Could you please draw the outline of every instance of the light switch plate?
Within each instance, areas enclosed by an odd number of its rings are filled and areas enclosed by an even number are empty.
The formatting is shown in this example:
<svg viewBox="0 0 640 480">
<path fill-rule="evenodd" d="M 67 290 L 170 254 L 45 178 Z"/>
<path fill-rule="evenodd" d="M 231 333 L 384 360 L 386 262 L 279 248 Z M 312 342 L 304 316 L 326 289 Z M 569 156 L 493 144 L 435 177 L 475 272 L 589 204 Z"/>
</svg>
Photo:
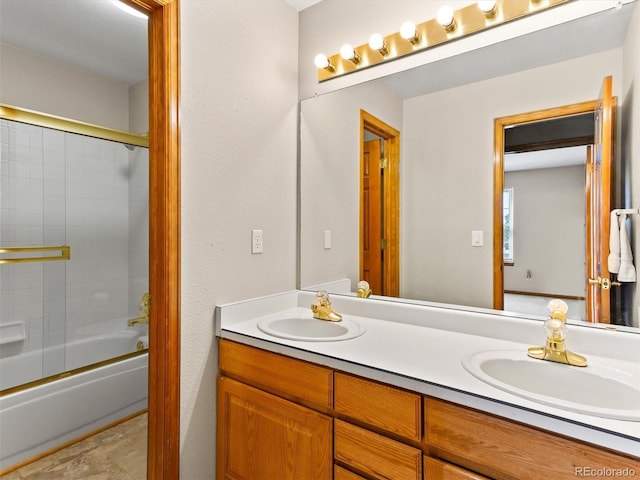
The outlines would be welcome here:
<svg viewBox="0 0 640 480">
<path fill-rule="evenodd" d="M 471 239 L 472 237 L 471 245 L 474 246 L 482 246 L 484 245 L 483 238 L 483 231 L 472 231 Z"/>
<path fill-rule="evenodd" d="M 324 249 L 331 249 L 332 243 L 331 230 L 325 230 L 324 233 Z"/>
</svg>

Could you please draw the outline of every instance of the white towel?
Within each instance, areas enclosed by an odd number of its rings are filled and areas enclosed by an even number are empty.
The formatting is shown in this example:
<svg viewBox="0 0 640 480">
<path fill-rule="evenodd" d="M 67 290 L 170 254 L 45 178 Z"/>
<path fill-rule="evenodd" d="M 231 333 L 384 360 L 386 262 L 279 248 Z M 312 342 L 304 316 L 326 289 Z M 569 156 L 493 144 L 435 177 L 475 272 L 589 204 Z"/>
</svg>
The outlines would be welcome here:
<svg viewBox="0 0 640 480">
<path fill-rule="evenodd" d="M 612 211 L 610 217 L 609 253 L 608 260 L 608 270 L 612 273 L 618 273 L 620 268 L 621 258 L 620 235 L 620 227 L 618 215 Z"/>
<path fill-rule="evenodd" d="M 626 224 L 627 214 L 620 214 L 620 264 L 617 279 L 622 282 L 636 282 L 636 270 L 633 261 L 633 257 L 628 237 Z"/>
</svg>

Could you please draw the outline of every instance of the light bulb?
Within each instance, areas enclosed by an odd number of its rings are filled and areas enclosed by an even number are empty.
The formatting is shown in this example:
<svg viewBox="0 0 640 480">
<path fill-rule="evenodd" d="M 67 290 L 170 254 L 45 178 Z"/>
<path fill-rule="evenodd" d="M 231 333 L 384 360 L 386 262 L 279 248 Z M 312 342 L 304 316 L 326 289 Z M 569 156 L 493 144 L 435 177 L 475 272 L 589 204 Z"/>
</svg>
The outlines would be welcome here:
<svg viewBox="0 0 640 480">
<path fill-rule="evenodd" d="M 376 33 L 371 36 L 369 40 L 369 47 L 374 50 L 378 51 L 380 54 L 384 56 L 388 54 L 388 47 L 381 35 Z"/>
<path fill-rule="evenodd" d="M 476 2 L 479 8 L 485 15 L 489 15 L 493 13 L 495 13 L 496 5 L 496 0 L 481 0 Z"/>
<path fill-rule="evenodd" d="M 453 10 L 450 6 L 445 5 L 440 8 L 437 12 L 436 19 L 439 24 L 444 27 L 450 27 L 454 23 Z"/>
<path fill-rule="evenodd" d="M 319 68 L 323 68 L 321 69 L 327 68 L 330 64 L 328 59 L 325 54 L 320 53 L 315 56 L 314 62 L 316 67 Z"/>
<path fill-rule="evenodd" d="M 405 21 L 401 26 L 400 31 L 400 35 L 405 39 L 414 44 L 418 42 L 419 38 L 416 31 L 416 27 L 414 23 L 410 21 Z"/>
<path fill-rule="evenodd" d="M 371 34 L 369 41 L 369 45 L 372 49 L 377 50 L 381 49 L 384 45 L 384 41 L 381 35 L 379 34 L 373 34 L 372 36 Z"/>
<path fill-rule="evenodd" d="M 356 65 L 360 63 L 360 57 L 358 54 L 350 44 L 344 44 L 340 50 L 340 54 L 343 59 L 351 61 L 352 63 Z"/>
<path fill-rule="evenodd" d="M 354 58 L 355 54 L 355 52 L 353 48 L 350 44 L 345 44 L 341 47 L 340 52 L 340 54 L 342 58 L 346 60 L 350 60 Z"/>
<path fill-rule="evenodd" d="M 335 72 L 335 69 L 328 59 L 324 54 L 320 53 L 315 56 L 314 61 L 316 67 L 320 69 L 324 69 L 329 71 L 330 72 Z"/>
</svg>

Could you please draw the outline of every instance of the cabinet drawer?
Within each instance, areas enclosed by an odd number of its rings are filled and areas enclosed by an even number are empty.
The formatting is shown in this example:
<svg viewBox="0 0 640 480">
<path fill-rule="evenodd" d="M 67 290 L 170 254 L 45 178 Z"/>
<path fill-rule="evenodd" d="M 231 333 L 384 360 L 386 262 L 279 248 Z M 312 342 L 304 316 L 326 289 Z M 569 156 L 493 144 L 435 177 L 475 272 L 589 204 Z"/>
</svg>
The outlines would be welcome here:
<svg viewBox="0 0 640 480">
<path fill-rule="evenodd" d="M 281 355 L 222 339 L 219 345 L 219 366 L 220 372 L 228 376 L 236 378 L 262 389 L 299 403 L 327 412 L 332 408 L 333 386 L 333 373 L 330 369 Z"/>
<path fill-rule="evenodd" d="M 334 456 L 335 460 L 349 466 L 362 473 L 377 478 L 394 480 L 422 479 L 422 452 L 418 449 L 390 439 L 381 435 L 374 433 L 340 420 L 336 419 L 334 425 Z"/>
<path fill-rule="evenodd" d="M 592 471 L 628 468 L 640 473 L 640 460 L 614 453 L 501 418 L 431 398 L 425 398 L 425 445 L 431 452 L 435 448 L 439 457 L 447 459 L 494 478 L 516 478 L 520 480 L 534 480 L 545 478 L 574 480 L 582 468 L 588 468 Z"/>
<path fill-rule="evenodd" d="M 477 474 L 456 466 L 430 457 L 425 456 L 423 462 L 425 474 L 425 479 L 432 480 L 488 480 L 487 477 Z"/>
<path fill-rule="evenodd" d="M 336 413 L 378 428 L 416 442 L 421 442 L 421 399 L 420 395 L 358 377 L 336 372 L 334 380 L 335 395 L 334 400 L 334 407 Z"/>
<path fill-rule="evenodd" d="M 334 465 L 334 480 L 366 480 L 365 478 L 344 468 L 343 468 L 338 465 Z"/>
</svg>

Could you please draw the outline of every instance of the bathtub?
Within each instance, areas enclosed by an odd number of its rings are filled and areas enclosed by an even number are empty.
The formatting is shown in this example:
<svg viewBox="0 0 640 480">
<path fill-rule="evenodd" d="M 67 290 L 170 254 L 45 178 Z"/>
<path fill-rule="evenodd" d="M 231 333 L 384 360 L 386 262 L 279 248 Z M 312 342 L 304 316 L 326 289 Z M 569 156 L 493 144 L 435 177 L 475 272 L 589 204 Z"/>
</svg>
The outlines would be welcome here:
<svg viewBox="0 0 640 480">
<path fill-rule="evenodd" d="M 148 353 L 140 355 L 0 397 L 0 471 L 102 427 L 146 408 L 148 391 Z M 134 329 L 112 334 L 83 339 L 69 344 L 60 352 L 47 352 L 47 355 L 64 354 L 68 370 L 117 356 L 136 351 L 136 345 L 142 336 Z M 13 375 L 36 364 L 35 356 L 41 363 L 42 353 L 31 353 L 0 359 L 0 374 Z"/>
</svg>

